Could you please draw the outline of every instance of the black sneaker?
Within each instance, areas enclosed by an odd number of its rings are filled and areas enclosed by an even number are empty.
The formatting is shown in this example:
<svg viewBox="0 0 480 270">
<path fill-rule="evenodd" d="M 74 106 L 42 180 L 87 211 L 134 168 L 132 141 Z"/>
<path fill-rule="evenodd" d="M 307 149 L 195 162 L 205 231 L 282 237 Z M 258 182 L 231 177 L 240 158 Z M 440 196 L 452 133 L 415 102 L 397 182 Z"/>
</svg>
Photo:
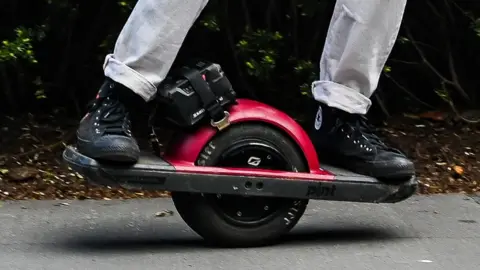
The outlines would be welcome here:
<svg viewBox="0 0 480 270">
<path fill-rule="evenodd" d="M 351 114 L 332 108 L 327 107 L 322 105 L 318 112 L 315 121 L 315 129 L 311 137 L 315 146 L 321 162 L 327 163 L 347 169 L 357 173 L 377 178 L 388 179 L 399 179 L 413 176 L 415 172 L 414 164 L 400 151 L 390 147 L 383 143 L 380 138 L 376 136 L 368 125 L 367 120 L 363 115 Z"/>
<path fill-rule="evenodd" d="M 96 97 L 91 103 L 88 113 L 83 118 L 80 123 L 77 133 L 77 147 L 80 153 L 100 161 L 108 161 L 132 163 L 137 162 L 140 152 L 137 142 L 132 135 L 130 118 L 123 101 L 131 99 L 134 93 L 123 86 L 109 79 L 107 79 L 101 87 Z"/>
</svg>

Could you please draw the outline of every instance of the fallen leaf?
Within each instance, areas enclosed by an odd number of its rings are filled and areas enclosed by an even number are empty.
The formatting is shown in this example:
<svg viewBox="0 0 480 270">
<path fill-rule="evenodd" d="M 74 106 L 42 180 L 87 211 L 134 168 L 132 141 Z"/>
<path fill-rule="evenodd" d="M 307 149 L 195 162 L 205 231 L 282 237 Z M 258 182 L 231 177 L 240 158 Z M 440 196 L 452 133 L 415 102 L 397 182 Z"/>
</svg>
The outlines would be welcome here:
<svg viewBox="0 0 480 270">
<path fill-rule="evenodd" d="M 404 117 L 412 119 L 419 119 L 420 117 L 416 115 L 412 114 L 406 114 L 405 112 Z"/>
<path fill-rule="evenodd" d="M 464 170 L 463 167 L 459 166 L 454 166 L 453 169 L 455 173 L 455 176 L 459 177 L 463 175 L 464 174 Z"/>
<path fill-rule="evenodd" d="M 34 178 L 37 173 L 37 169 L 31 167 L 23 166 L 24 167 L 19 167 L 10 169 L 8 173 L 8 175 L 12 180 L 19 181 L 23 181 L 28 180 Z"/>
<path fill-rule="evenodd" d="M 1 170 L 0 168 L 0 173 L 5 175 L 6 174 L 10 171 L 9 170 L 4 168 L 2 168 Z"/>
<path fill-rule="evenodd" d="M 57 203 L 53 205 L 55 206 L 68 206 L 71 204 L 64 202 L 62 203 Z"/>
<path fill-rule="evenodd" d="M 157 217 L 162 217 L 171 216 L 175 213 L 173 211 L 169 210 L 163 210 L 165 211 L 158 212 L 154 215 Z"/>
<path fill-rule="evenodd" d="M 427 119 L 437 121 L 444 121 L 447 117 L 448 116 L 447 113 L 442 112 L 438 111 L 428 111 L 430 112 L 426 112 L 419 115 L 419 118 Z"/>
</svg>

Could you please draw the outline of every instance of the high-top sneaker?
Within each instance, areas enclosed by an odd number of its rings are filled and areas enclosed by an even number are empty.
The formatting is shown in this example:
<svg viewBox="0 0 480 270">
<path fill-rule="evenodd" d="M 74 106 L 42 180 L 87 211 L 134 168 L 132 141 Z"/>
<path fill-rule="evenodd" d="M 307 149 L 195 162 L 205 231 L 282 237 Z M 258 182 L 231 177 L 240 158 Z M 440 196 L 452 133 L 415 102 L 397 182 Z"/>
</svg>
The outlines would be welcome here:
<svg viewBox="0 0 480 270">
<path fill-rule="evenodd" d="M 101 87 L 95 99 L 91 102 L 89 110 L 80 122 L 77 132 L 77 147 L 80 153 L 100 161 L 109 161 L 130 163 L 134 163 L 138 160 L 140 152 L 136 139 L 132 136 L 130 116 L 125 104 L 140 98 L 131 91 L 123 86 L 107 78 Z"/>
<path fill-rule="evenodd" d="M 367 119 L 363 115 L 351 114 L 336 109 L 321 105 L 317 113 L 315 121 L 314 130 L 311 136 L 313 142 L 315 146 L 321 162 L 345 168 L 357 173 L 383 179 L 396 179 L 413 176 L 415 172 L 414 164 L 400 151 L 388 146 L 377 137 L 367 123 Z"/>
</svg>

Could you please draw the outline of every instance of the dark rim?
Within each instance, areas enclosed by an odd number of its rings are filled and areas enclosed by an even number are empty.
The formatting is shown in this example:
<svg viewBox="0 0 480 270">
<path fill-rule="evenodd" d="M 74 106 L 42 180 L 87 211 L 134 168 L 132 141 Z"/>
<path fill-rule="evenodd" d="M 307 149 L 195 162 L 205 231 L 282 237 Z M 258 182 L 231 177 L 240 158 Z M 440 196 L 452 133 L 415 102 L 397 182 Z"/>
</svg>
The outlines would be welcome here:
<svg viewBox="0 0 480 270">
<path fill-rule="evenodd" d="M 233 225 L 243 227 L 257 227 L 269 222 L 280 214 L 286 209 L 290 208 L 292 204 L 292 199 L 241 196 L 229 195 L 204 195 L 219 215 L 228 222 Z M 232 167 L 272 169 L 291 171 L 293 166 L 282 153 L 269 143 L 263 140 L 257 139 L 243 139 L 245 140 L 235 142 L 217 159 L 216 166 L 223 167 Z M 253 189 L 261 189 L 262 185 L 247 185 L 245 187 Z"/>
</svg>

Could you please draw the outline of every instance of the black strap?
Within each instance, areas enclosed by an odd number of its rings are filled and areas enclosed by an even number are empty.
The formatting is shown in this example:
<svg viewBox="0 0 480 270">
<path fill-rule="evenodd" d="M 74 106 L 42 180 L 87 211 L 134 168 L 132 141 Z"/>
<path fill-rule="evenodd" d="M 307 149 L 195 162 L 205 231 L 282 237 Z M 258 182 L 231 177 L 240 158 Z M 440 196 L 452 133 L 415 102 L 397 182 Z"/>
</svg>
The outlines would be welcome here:
<svg viewBox="0 0 480 270">
<path fill-rule="evenodd" d="M 197 70 L 190 68 L 182 68 L 181 75 L 187 79 L 191 84 L 193 89 L 199 96 L 202 102 L 205 109 L 213 121 L 218 122 L 224 119 L 225 115 L 224 111 L 222 107 L 218 101 L 215 95 L 211 90 L 209 85 L 202 77 L 201 73 Z"/>
</svg>

